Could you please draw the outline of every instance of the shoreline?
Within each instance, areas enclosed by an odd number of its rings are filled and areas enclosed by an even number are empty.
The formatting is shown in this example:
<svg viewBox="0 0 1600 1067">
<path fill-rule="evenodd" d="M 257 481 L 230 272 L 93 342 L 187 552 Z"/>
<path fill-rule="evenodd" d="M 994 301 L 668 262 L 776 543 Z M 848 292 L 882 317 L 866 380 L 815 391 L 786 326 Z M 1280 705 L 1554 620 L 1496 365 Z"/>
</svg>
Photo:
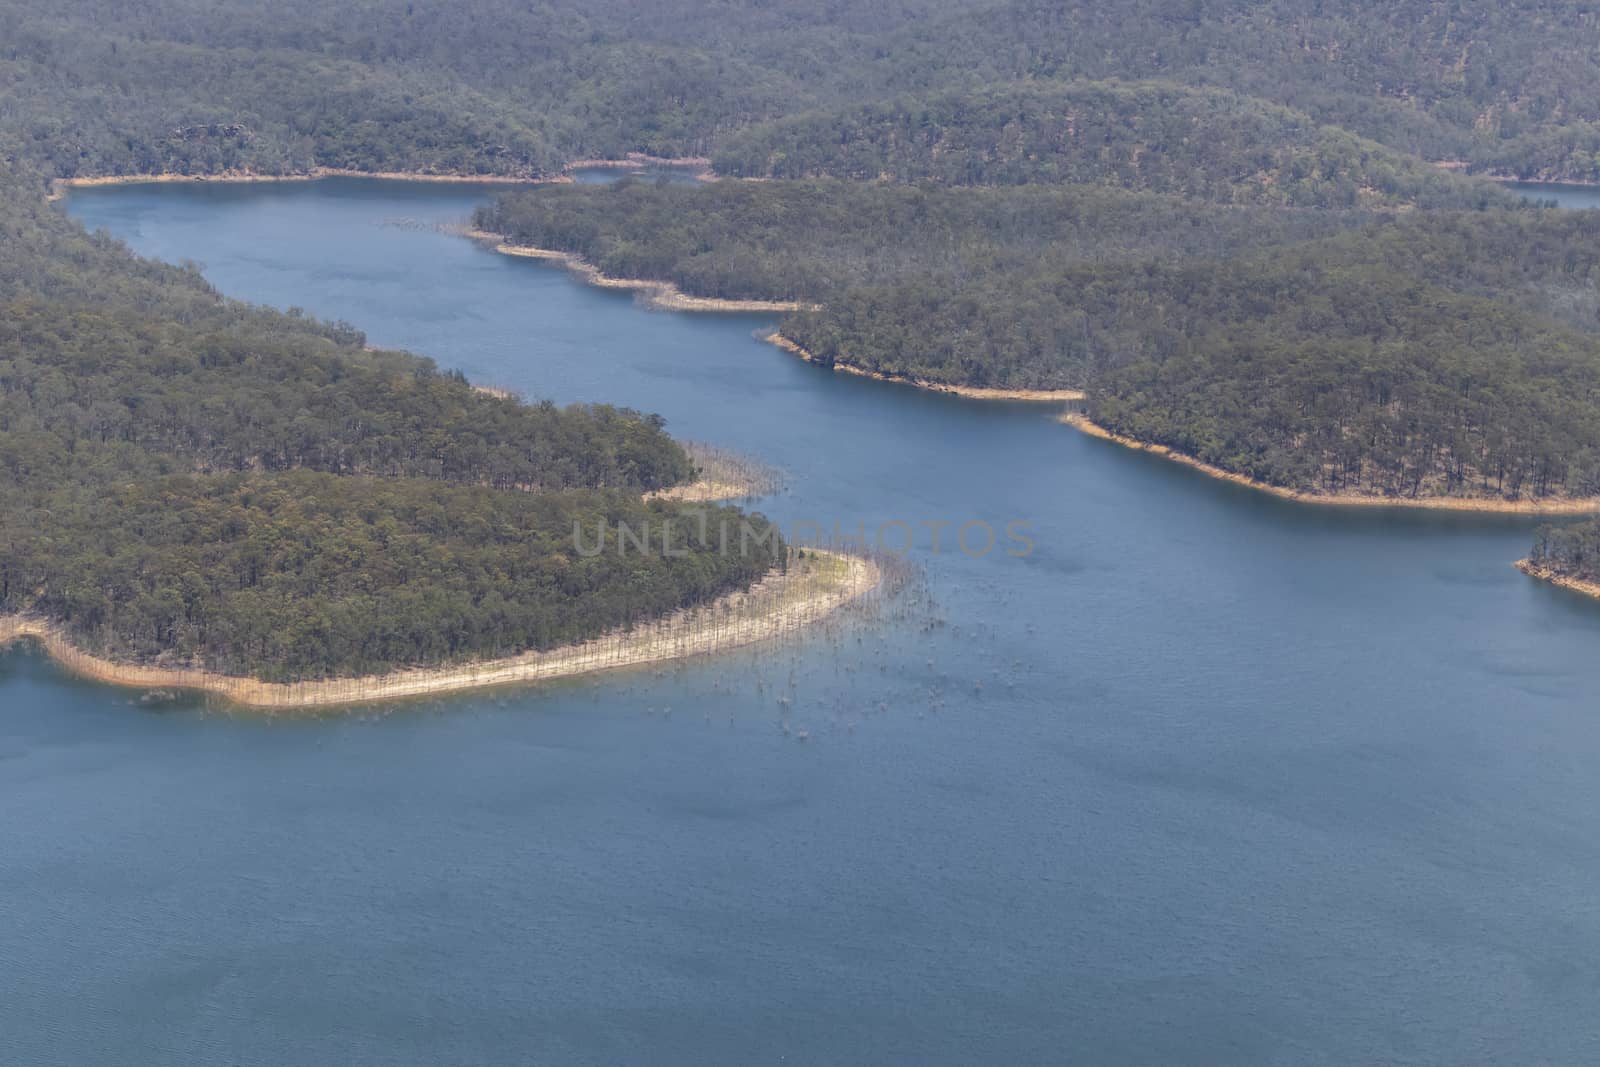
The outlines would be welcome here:
<svg viewBox="0 0 1600 1067">
<path fill-rule="evenodd" d="M 1600 582 L 1570 577 L 1547 568 L 1536 565 L 1531 559 L 1523 559 L 1514 564 L 1517 570 L 1530 577 L 1544 583 L 1600 600 Z"/>
<path fill-rule="evenodd" d="M 1470 175 L 1501 184 L 1543 185 L 1569 188 L 1575 190 L 1583 190 L 1600 188 L 1600 181 L 1571 179 L 1522 178 L 1514 175 L 1498 174 Z"/>
<path fill-rule="evenodd" d="M 1184 465 L 1210 477 L 1301 504 L 1335 507 L 1366 508 L 1397 508 L 1468 513 L 1494 513 L 1538 516 L 1589 515 L 1600 512 L 1600 498 L 1548 501 L 1514 501 L 1501 499 L 1436 497 L 1408 498 L 1350 494 L 1314 494 L 1273 485 L 1217 467 L 1162 445 L 1144 442 L 1111 432 L 1083 415 L 1068 412 L 1060 417 L 1060 421 L 1091 437 L 1107 441 L 1132 450 L 1144 452 Z"/>
<path fill-rule="evenodd" d="M 198 175 L 168 173 L 102 176 L 84 176 L 52 179 L 48 202 L 60 201 L 70 189 L 147 184 L 242 184 L 316 181 L 333 177 L 366 178 L 389 181 L 436 183 L 528 185 L 572 183 L 573 179 L 565 174 L 546 177 L 522 177 L 499 175 L 432 174 L 423 172 L 371 172 L 339 168 L 316 167 L 304 174 L 264 174 L 240 171 Z"/>
<path fill-rule="evenodd" d="M 1504 184 L 1534 184 L 1568 186 L 1577 189 L 1600 187 L 1600 181 L 1595 180 L 1575 179 L 1525 178 L 1515 175 L 1496 172 L 1472 172 L 1468 170 L 1469 163 L 1462 160 L 1435 160 L 1430 163 L 1437 168 L 1466 176 Z"/>
<path fill-rule="evenodd" d="M 639 152 L 631 152 L 621 159 L 605 159 L 591 158 L 570 161 L 564 165 L 563 172 L 569 175 L 576 171 L 587 170 L 613 169 L 641 171 L 652 168 L 692 170 L 694 180 L 708 183 L 718 181 L 719 177 L 712 168 L 712 160 L 708 157 L 661 157 Z"/>
<path fill-rule="evenodd" d="M 898 377 L 835 361 L 831 366 L 835 372 L 972 399 L 1048 403 L 1063 403 L 1085 400 L 1085 391 L 1072 389 L 1007 389 L 958 385 L 914 378 Z M 819 363 L 815 356 L 797 343 L 777 331 L 764 338 L 767 342 L 810 363 Z"/>
<path fill-rule="evenodd" d="M 683 440 L 682 445 L 699 471 L 698 476 L 693 482 L 645 493 L 644 500 L 662 500 L 683 503 L 718 503 L 753 500 L 778 493 L 782 485 L 781 473 L 765 464 L 733 451 L 701 442 Z"/>
<path fill-rule="evenodd" d="M 574 183 L 572 172 L 587 169 L 608 169 L 645 170 L 653 167 L 692 169 L 697 180 L 711 183 L 720 179 L 712 170 L 710 157 L 658 157 L 633 151 L 621 159 L 584 159 L 566 162 L 559 173 L 542 176 L 480 175 L 410 171 L 374 171 L 318 166 L 305 173 L 272 174 L 249 171 L 226 171 L 210 174 L 184 174 L 168 172 L 121 175 L 100 175 L 53 178 L 46 199 L 50 202 L 60 201 L 70 189 L 144 184 L 201 183 L 237 184 L 315 181 L 332 177 L 369 178 L 378 180 L 435 183 L 526 185 Z"/>
<path fill-rule="evenodd" d="M 702 478 L 690 483 L 645 493 L 642 499 L 667 501 L 681 503 L 725 503 L 755 498 L 761 494 L 753 486 L 736 482 Z"/>
<path fill-rule="evenodd" d="M 239 709 L 309 711 L 513 686 L 688 659 L 731 650 L 797 634 L 877 589 L 883 580 L 879 566 L 865 557 L 809 548 L 805 558 L 791 558 L 787 573 L 772 572 L 746 591 L 732 593 L 714 601 L 641 626 L 551 650 L 438 668 L 411 668 L 370 676 L 291 683 L 272 683 L 245 676 L 220 675 L 194 668 L 167 668 L 120 663 L 84 652 L 71 644 L 58 626 L 43 620 L 17 616 L 0 617 L 0 648 L 29 638 L 68 673 L 87 680 L 127 689 L 195 692 L 218 697 Z"/>
<path fill-rule="evenodd" d="M 791 301 L 745 300 L 689 296 L 672 283 L 642 279 L 621 279 L 608 276 L 578 255 L 562 251 L 510 244 L 504 236 L 479 230 L 465 230 L 463 235 L 491 246 L 496 253 L 515 257 L 545 260 L 560 264 L 587 284 L 606 289 L 632 290 L 640 293 L 648 306 L 665 310 L 737 313 L 782 313 L 809 309 L 814 306 Z"/>
</svg>

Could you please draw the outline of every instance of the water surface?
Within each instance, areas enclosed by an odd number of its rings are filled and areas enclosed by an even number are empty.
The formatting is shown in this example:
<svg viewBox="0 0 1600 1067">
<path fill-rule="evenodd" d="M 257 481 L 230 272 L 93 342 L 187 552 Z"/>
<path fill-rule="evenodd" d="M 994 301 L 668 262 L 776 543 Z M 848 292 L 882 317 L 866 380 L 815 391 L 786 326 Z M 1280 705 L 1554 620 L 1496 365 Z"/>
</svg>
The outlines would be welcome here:
<svg viewBox="0 0 1600 1067">
<path fill-rule="evenodd" d="M 785 469 L 787 490 L 760 506 L 787 523 L 1027 521 L 1038 549 L 1029 559 L 920 553 L 937 607 L 870 630 L 668 670 L 416 705 L 392 714 L 291 722 L 134 707 L 127 694 L 69 681 L 37 657 L 13 652 L 0 670 L 0 1022 L 9 1060 L 32 1064 L 828 1063 L 1591 1063 L 1600 1047 L 1600 705 L 1600 609 L 1513 572 L 1532 530 L 1524 520 L 1297 508 L 1068 431 L 1035 406 L 982 404 L 827 373 L 755 340 L 769 319 L 653 313 L 538 262 L 501 257 L 425 226 L 465 216 L 482 193 L 471 188 L 333 180 L 280 186 L 132 187 L 74 193 L 69 210 L 153 257 L 194 260 L 228 294 L 355 322 L 377 343 L 412 348 L 486 382 L 564 401 L 609 400 L 663 413 L 676 433 L 741 449 Z"/>
<path fill-rule="evenodd" d="M 680 165 L 657 165 L 638 167 L 614 166 L 590 166 L 574 168 L 570 174 L 579 183 L 603 184 L 629 178 L 641 181 L 661 181 L 673 184 L 693 184 L 699 181 L 697 175 L 703 172 L 704 167 Z"/>
<path fill-rule="evenodd" d="M 1564 209 L 1587 209 L 1600 208 L 1600 186 L 1571 183 L 1507 182 L 1506 186 L 1525 199 L 1543 202 L 1552 202 L 1558 207 Z"/>
</svg>

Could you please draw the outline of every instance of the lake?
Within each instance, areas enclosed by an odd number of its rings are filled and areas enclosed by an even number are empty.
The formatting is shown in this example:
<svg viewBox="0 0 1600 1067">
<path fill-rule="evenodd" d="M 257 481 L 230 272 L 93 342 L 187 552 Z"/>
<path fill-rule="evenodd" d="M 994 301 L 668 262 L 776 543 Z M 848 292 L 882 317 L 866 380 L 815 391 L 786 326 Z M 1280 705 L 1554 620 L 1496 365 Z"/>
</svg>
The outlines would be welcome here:
<svg viewBox="0 0 1600 1067">
<path fill-rule="evenodd" d="M 826 372 L 761 343 L 765 317 L 656 313 L 544 263 L 503 257 L 432 227 L 464 218 L 489 190 L 353 180 L 277 185 L 140 186 L 74 192 L 66 209 L 151 257 L 195 260 L 226 294 L 356 323 L 375 344 L 412 348 L 481 382 L 566 401 L 612 401 L 663 414 L 674 434 L 737 449 L 783 469 L 785 489 L 757 506 L 790 527 L 914 523 L 931 606 L 890 613 L 880 624 L 666 669 L 297 721 L 228 716 L 195 703 L 147 709 L 132 694 L 72 681 L 36 655 L 12 651 L 0 663 L 0 1034 L 14 1063 L 445 1064 L 1501 1063 L 1592 1062 L 1600 1043 L 1600 605 L 1518 575 L 1534 526 L 1524 519 L 1302 508 L 1076 434 L 1036 406 L 968 401 Z M 1036 548 L 1027 558 L 951 550 L 952 532 L 967 522 L 1023 523 Z"/>
<path fill-rule="evenodd" d="M 1570 183 L 1506 182 L 1506 187 L 1526 199 L 1543 202 L 1553 202 L 1559 209 L 1587 209 L 1600 208 L 1600 186 Z"/>
</svg>

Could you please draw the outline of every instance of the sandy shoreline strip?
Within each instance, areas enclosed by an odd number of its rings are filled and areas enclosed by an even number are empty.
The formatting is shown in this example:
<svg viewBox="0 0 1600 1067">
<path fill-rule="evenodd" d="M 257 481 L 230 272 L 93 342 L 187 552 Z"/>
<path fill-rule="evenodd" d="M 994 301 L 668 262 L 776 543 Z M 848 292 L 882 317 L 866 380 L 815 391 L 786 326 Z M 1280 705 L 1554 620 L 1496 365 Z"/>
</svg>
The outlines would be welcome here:
<svg viewBox="0 0 1600 1067">
<path fill-rule="evenodd" d="M 1440 169 L 1463 174 L 1467 176 L 1503 184 L 1526 183 L 1568 186 L 1575 188 L 1585 188 L 1600 187 L 1600 181 L 1579 179 L 1535 177 L 1525 178 L 1517 175 L 1498 172 L 1469 172 L 1469 162 L 1462 160 L 1434 160 L 1430 164 Z"/>
<path fill-rule="evenodd" d="M 603 169 L 642 171 L 653 168 L 687 170 L 695 180 L 708 183 L 720 180 L 712 169 L 712 160 L 708 157 L 660 157 L 638 152 L 632 152 L 622 159 L 584 159 L 569 161 L 563 168 L 568 175 L 575 171 Z"/>
<path fill-rule="evenodd" d="M 47 200 L 54 202 L 61 199 L 69 189 L 129 185 L 178 183 L 185 184 L 234 184 L 308 182 L 333 177 L 367 178 L 391 181 L 436 183 L 529 185 L 570 183 L 574 179 L 564 174 L 538 178 L 489 175 L 436 174 L 420 172 L 373 172 L 336 168 L 317 167 L 305 174 L 260 174 L 252 172 L 226 172 L 202 175 L 187 175 L 170 173 L 110 176 L 90 176 L 53 179 Z"/>
<path fill-rule="evenodd" d="M 928 391 L 945 393 L 972 399 L 1056 403 L 1080 401 L 1086 398 L 1084 391 L 1072 389 L 1006 389 L 956 385 L 926 380 L 892 376 L 843 363 L 835 362 L 831 368 L 837 372 L 880 381 L 911 386 Z M 769 343 L 808 362 L 818 362 L 812 353 L 780 333 L 774 333 L 765 338 Z"/>
<path fill-rule="evenodd" d="M 694 482 L 644 493 L 645 500 L 657 499 L 685 503 L 715 503 L 750 500 L 775 494 L 782 488 L 783 480 L 781 471 L 732 450 L 697 441 L 680 441 L 699 474 Z"/>
<path fill-rule="evenodd" d="M 83 176 L 53 179 L 47 201 L 60 200 L 69 189 L 127 185 L 181 183 L 218 183 L 222 184 L 303 182 L 332 177 L 366 178 L 405 182 L 525 185 L 573 183 L 571 172 L 586 169 L 611 169 L 644 170 L 652 167 L 693 169 L 695 179 L 708 182 L 717 180 L 708 157 L 668 158 L 631 152 L 626 158 L 574 160 L 564 165 L 563 172 L 540 177 L 399 171 L 372 172 L 345 168 L 316 167 L 305 173 L 267 174 L 248 171 L 227 171 L 211 174 L 150 173 L 146 174 Z"/>
<path fill-rule="evenodd" d="M 660 500 L 684 503 L 719 503 L 746 499 L 759 494 L 752 486 L 730 481 L 702 478 L 694 482 L 644 494 L 645 500 Z"/>
<path fill-rule="evenodd" d="M 1513 501 L 1504 499 L 1439 497 L 1409 498 L 1368 495 L 1307 493 L 1269 484 L 1219 468 L 1164 446 L 1140 441 L 1110 432 L 1081 414 L 1066 413 L 1059 420 L 1086 434 L 1133 450 L 1147 452 L 1189 467 L 1211 477 L 1299 503 L 1338 507 L 1399 508 L 1442 511 L 1539 515 L 1586 515 L 1600 512 L 1600 498 Z"/>
<path fill-rule="evenodd" d="M 1548 568 L 1539 566 L 1527 559 L 1516 562 L 1515 567 L 1524 574 L 1543 582 L 1600 600 L 1600 581 L 1592 581 L 1565 576 Z"/>
<path fill-rule="evenodd" d="M 464 692 L 477 689 L 517 685 L 692 658 L 795 635 L 876 589 L 883 578 L 878 565 L 863 557 L 807 548 L 804 558 L 792 558 L 787 573 L 773 572 L 746 592 L 731 594 L 717 601 L 635 629 L 552 650 L 450 667 L 403 670 L 376 676 L 283 684 L 186 668 L 162 668 L 119 663 L 85 653 L 72 645 L 58 627 L 43 620 L 14 616 L 0 617 L 0 648 L 25 638 L 37 641 L 43 650 L 72 674 L 101 683 L 130 689 L 196 691 L 213 695 L 241 708 L 301 711 Z"/>
<path fill-rule="evenodd" d="M 601 288 L 639 291 L 650 306 L 662 309 L 686 311 L 780 313 L 809 309 L 814 306 L 791 301 L 743 300 L 697 297 L 687 295 L 673 283 L 640 279 L 621 279 L 608 276 L 576 254 L 528 246 L 508 244 L 503 235 L 477 230 L 466 230 L 465 236 L 491 245 L 496 252 L 510 256 L 545 260 L 561 264 L 586 283 Z"/>
</svg>

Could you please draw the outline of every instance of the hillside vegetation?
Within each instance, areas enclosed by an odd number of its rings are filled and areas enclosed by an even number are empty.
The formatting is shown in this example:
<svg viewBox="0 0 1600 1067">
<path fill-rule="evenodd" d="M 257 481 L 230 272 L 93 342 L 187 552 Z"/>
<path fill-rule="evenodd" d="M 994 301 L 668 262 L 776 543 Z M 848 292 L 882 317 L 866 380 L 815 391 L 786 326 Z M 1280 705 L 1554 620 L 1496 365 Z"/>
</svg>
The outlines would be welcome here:
<svg viewBox="0 0 1600 1067">
<path fill-rule="evenodd" d="M 549 186 L 511 191 L 475 213 L 474 225 L 519 244 L 574 253 L 612 276 L 669 280 L 694 295 L 719 298 L 829 301 L 857 286 L 907 279 L 958 287 L 1053 265 L 1167 255 L 1221 255 L 1338 232 L 1367 221 L 1366 213 L 1223 207 L 1083 185 L 964 189 L 834 181 L 721 182 L 698 187 L 628 180 L 610 185 Z"/>
<path fill-rule="evenodd" d="M 1600 177 L 1600 15 L 1560 0 L 1396 0 L 1238 0 L 1174 5 L 1164 0 L 1087 4 L 1036 0 L 904 0 L 868 5 L 802 0 L 781 4 L 712 4 L 699 0 L 550 0 L 536 5 L 503 0 L 437 6 L 387 0 L 334 5 L 318 0 L 122 3 L 70 0 L 47 7 L 0 1 L 0 83 L 9 98 L 0 123 L 64 171 L 241 165 L 347 166 L 370 170 L 455 167 L 495 173 L 544 171 L 564 160 L 641 151 L 665 156 L 714 154 L 752 125 L 808 114 L 895 111 L 895 101 L 986 100 L 1024 82 L 1153 81 L 1230 90 L 1244 98 L 1238 132 L 1287 120 L 1276 105 L 1414 157 L 1550 179 Z M 248 128 L 248 144 L 189 144 L 197 128 Z M 974 116 L 940 116 L 981 144 L 989 133 L 969 122 Z M 1348 165 L 1351 141 L 1330 133 L 1335 168 Z"/>
<path fill-rule="evenodd" d="M 1585 583 L 1600 583 L 1600 519 L 1558 527 L 1544 527 L 1538 532 L 1529 562 L 1536 568 L 1562 578 Z"/>
<path fill-rule="evenodd" d="M 793 299 L 822 306 L 786 317 L 781 330 L 823 364 L 840 363 L 885 375 L 996 388 L 1085 388 L 1092 417 L 1116 433 L 1175 449 L 1226 470 L 1299 491 L 1386 496 L 1581 497 L 1600 493 L 1600 278 L 1600 223 L 1594 215 L 1525 209 L 1392 215 L 1238 207 L 1080 186 L 959 189 L 874 183 L 770 181 L 701 188 L 652 184 L 532 189 L 505 195 L 476 220 L 516 241 L 575 252 L 612 274 L 669 279 L 697 295 Z"/>
<path fill-rule="evenodd" d="M 936 87 L 984 85 L 1017 80 L 1162 80 L 1221 88 L 1298 109 L 1323 125 L 1337 126 L 1423 159 L 1460 161 L 1472 168 L 1552 179 L 1600 179 L 1600 158 L 1594 154 L 1593 124 L 1600 120 L 1600 12 L 1561 0 L 1396 0 L 1232 0 L 1174 5 L 1166 0 L 1120 0 L 1116 3 L 1004 0 L 997 4 L 957 5 L 946 15 L 908 32 L 918 41 L 917 66 L 896 64 L 893 87 L 919 96 Z"/>
<path fill-rule="evenodd" d="M 726 139 L 713 158 L 717 172 L 733 176 L 795 179 L 818 177 L 973 185 L 1084 183 L 1171 194 L 1216 202 L 1331 208 L 1419 206 L 1437 208 L 1482 207 L 1508 197 L 1493 185 L 1471 181 L 1340 129 L 1319 124 L 1305 114 L 1222 91 L 1159 84 L 1034 83 L 855 106 L 843 112 L 806 115 L 754 127 Z"/>
<path fill-rule="evenodd" d="M 680 517 L 674 550 L 583 556 L 574 542 L 574 525 L 623 522 L 660 531 L 679 509 L 641 494 L 689 480 L 695 467 L 657 419 L 606 406 L 559 407 L 491 397 L 416 356 L 366 350 L 359 331 L 224 301 L 191 270 L 139 262 L 113 241 L 88 236 L 42 205 L 32 179 L 5 175 L 0 220 L 10 254 L 0 262 L 0 612 L 39 614 L 62 624 L 84 648 L 119 658 L 187 664 L 274 680 L 295 680 L 490 657 L 581 640 L 744 588 L 782 560 L 781 539 L 751 540 L 748 551 L 721 553 L 685 537 L 698 518 Z M 743 518 L 735 509 L 710 510 L 735 525 Z"/>
</svg>

